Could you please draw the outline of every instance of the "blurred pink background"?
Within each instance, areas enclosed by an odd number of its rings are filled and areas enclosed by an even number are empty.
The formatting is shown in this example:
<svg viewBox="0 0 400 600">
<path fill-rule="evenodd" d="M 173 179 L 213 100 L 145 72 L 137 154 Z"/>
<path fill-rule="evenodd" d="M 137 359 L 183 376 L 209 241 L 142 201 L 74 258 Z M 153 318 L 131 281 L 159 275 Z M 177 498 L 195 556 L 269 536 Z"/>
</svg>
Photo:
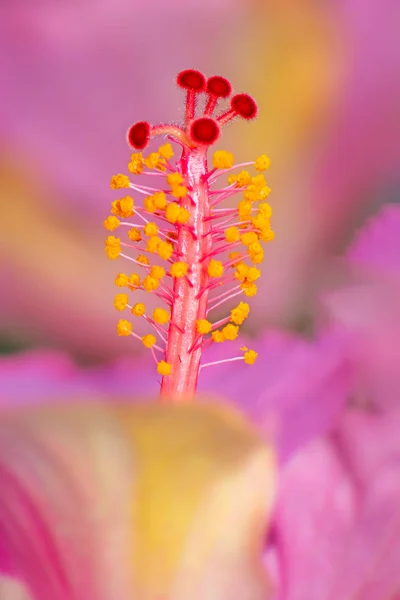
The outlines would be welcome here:
<svg viewBox="0 0 400 600">
<path fill-rule="evenodd" d="M 209 75 L 220 74 L 230 78 L 235 90 L 251 93 L 259 103 L 259 117 L 255 123 L 236 123 L 227 129 L 219 146 L 233 152 L 237 159 L 252 159 L 265 151 L 272 159 L 269 175 L 276 239 L 267 249 L 260 292 L 253 300 L 254 311 L 247 325 L 250 336 L 264 326 L 310 333 L 317 322 L 320 294 L 348 276 L 338 260 L 363 222 L 384 202 L 398 201 L 400 154 L 400 103 L 398 26 L 400 9 L 397 0 L 263 0 L 208 0 L 180 1 L 84 0 L 67 2 L 8 0 L 0 6 L 0 78 L 2 82 L 0 124 L 0 192 L 2 196 L 0 333 L 2 353 L 35 347 L 59 347 L 78 361 L 104 361 L 119 354 L 132 355 L 141 350 L 133 343 L 124 343 L 115 335 L 114 278 L 119 266 L 104 257 L 102 220 L 108 215 L 111 198 L 109 181 L 112 174 L 125 171 L 130 154 L 125 142 L 125 131 L 134 120 L 179 121 L 183 113 L 183 98 L 173 81 L 178 70 L 194 66 Z"/>
</svg>

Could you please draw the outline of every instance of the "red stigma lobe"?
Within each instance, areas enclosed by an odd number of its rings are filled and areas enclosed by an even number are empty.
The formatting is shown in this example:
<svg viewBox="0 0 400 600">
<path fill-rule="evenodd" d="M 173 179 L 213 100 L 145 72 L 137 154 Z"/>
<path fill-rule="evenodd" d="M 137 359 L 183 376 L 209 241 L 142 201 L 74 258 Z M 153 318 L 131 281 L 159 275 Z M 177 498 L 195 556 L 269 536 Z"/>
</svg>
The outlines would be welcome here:
<svg viewBox="0 0 400 600">
<path fill-rule="evenodd" d="M 144 121 L 136 123 L 130 127 L 127 134 L 127 138 L 129 145 L 136 149 L 144 149 L 147 145 L 149 141 L 150 137 L 150 124 Z"/>
<path fill-rule="evenodd" d="M 214 119 L 206 117 L 202 117 L 192 122 L 190 130 L 190 136 L 195 143 L 199 144 L 210 145 L 214 143 L 219 137 L 220 133 L 220 127 Z"/>
</svg>

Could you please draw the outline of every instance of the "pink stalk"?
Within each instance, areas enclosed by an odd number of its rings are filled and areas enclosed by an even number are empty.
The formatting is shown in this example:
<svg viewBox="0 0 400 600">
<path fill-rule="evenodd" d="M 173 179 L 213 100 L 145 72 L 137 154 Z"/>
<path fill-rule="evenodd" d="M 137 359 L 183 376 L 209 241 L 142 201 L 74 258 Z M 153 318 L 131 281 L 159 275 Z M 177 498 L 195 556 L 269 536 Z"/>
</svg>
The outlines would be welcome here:
<svg viewBox="0 0 400 600">
<path fill-rule="evenodd" d="M 183 399 L 190 399 L 194 394 L 196 389 L 201 356 L 201 348 L 190 350 L 194 347 L 198 334 L 196 330 L 196 320 L 205 319 L 207 310 L 209 277 L 207 273 L 207 266 L 202 259 L 212 251 L 212 240 L 208 234 L 211 226 L 208 218 L 210 214 L 209 189 L 205 176 L 207 172 L 207 147 L 200 146 L 196 148 L 184 150 L 180 163 L 181 171 L 193 191 L 191 195 L 194 202 L 194 207 L 187 197 L 182 205 L 190 211 L 191 217 L 189 223 L 195 232 L 196 240 L 186 228 L 181 228 L 178 235 L 177 251 L 185 262 L 191 266 L 190 285 L 186 278 L 176 279 L 174 286 L 175 300 L 173 304 L 166 353 L 166 361 L 172 365 L 172 373 L 162 379 L 161 396 Z"/>
</svg>

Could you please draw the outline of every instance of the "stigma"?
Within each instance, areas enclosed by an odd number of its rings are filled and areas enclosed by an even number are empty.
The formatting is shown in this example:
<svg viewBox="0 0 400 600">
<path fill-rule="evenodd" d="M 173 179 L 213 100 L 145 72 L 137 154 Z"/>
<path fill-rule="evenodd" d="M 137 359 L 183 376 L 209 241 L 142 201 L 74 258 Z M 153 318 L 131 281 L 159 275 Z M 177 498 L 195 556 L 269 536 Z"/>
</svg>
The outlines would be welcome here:
<svg viewBox="0 0 400 600">
<path fill-rule="evenodd" d="M 210 346 L 236 340 L 250 312 L 249 299 L 257 293 L 257 281 L 261 275 L 259 267 L 264 258 L 264 246 L 275 238 L 271 225 L 272 209 L 267 200 L 271 191 L 263 175 L 270 165 L 269 157 L 264 154 L 247 163 L 235 164 L 233 153 L 223 150 L 214 151 L 209 165 L 209 150 L 220 137 L 223 126 L 237 117 L 251 121 L 257 116 L 257 104 L 248 94 L 232 94 L 232 86 L 227 79 L 216 75 L 207 79 L 198 70 L 185 70 L 178 74 L 176 82 L 186 95 L 184 123 L 180 126 L 167 124 L 152 125 L 145 121 L 136 122 L 128 129 L 127 140 L 133 151 L 128 164 L 129 175 L 117 174 L 111 178 L 111 188 L 122 195 L 111 203 L 111 213 L 103 223 L 109 233 L 105 248 L 108 259 L 123 259 L 129 267 L 116 276 L 115 283 L 120 289 L 114 300 L 115 309 L 124 313 L 117 325 L 117 335 L 136 338 L 153 355 L 157 372 L 161 377 L 161 398 L 183 400 L 193 398 L 201 369 L 226 362 L 241 361 L 248 365 L 254 364 L 258 353 L 243 346 L 240 355 L 228 357 L 222 361 L 204 362 L 203 355 Z M 138 318 L 146 321 L 149 331 L 144 337 L 135 332 L 135 322 Z M 148 311 L 145 294 L 154 295 L 157 306 Z M 152 147 L 154 137 L 165 137 L 160 145 Z M 202 97 L 203 111 L 198 115 L 198 101 Z M 232 197 L 237 197 L 237 206 L 232 206 Z M 126 319 L 129 310 L 133 318 Z"/>
</svg>

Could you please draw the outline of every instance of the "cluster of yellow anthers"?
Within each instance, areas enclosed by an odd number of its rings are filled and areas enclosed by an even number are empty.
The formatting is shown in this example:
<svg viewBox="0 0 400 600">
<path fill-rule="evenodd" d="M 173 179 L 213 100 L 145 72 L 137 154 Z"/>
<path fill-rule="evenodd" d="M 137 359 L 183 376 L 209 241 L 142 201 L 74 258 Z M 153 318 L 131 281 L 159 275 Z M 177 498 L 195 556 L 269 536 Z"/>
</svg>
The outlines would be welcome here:
<svg viewBox="0 0 400 600">
<path fill-rule="evenodd" d="M 157 334 L 163 343 L 167 343 L 168 330 L 175 291 L 166 282 L 184 278 L 190 279 L 191 265 L 183 260 L 177 246 L 180 231 L 185 228 L 194 232 L 190 220 L 190 211 L 180 204 L 190 193 L 183 176 L 168 162 L 175 156 L 171 144 L 166 143 L 146 157 L 140 152 L 132 154 L 128 169 L 132 175 L 157 175 L 163 182 L 165 189 L 144 187 L 132 182 L 128 176 L 120 174 L 111 177 L 111 189 L 129 188 L 142 194 L 144 198 L 142 205 L 136 205 L 133 198 L 128 195 L 112 202 L 111 214 L 104 222 L 105 228 L 111 232 L 127 227 L 127 242 L 122 241 L 122 237 L 109 236 L 106 241 L 106 253 L 110 259 L 125 257 L 142 273 L 136 272 L 129 275 L 118 273 L 115 282 L 117 286 L 132 291 L 140 290 L 154 294 L 168 306 L 168 310 L 159 306 L 147 315 L 145 304 L 141 302 L 130 304 L 127 292 L 117 294 L 114 301 L 115 308 L 121 312 L 128 308 L 135 317 L 142 317 L 154 328 L 156 335 L 149 333 L 141 337 L 134 333 L 132 323 L 124 318 L 118 322 L 117 333 L 121 336 L 133 335 L 141 340 L 144 346 L 151 349 L 155 358 L 154 349 L 165 352 L 157 343 Z M 272 212 L 271 206 L 265 201 L 271 191 L 262 173 L 253 176 L 245 169 L 228 176 L 228 186 L 221 190 L 210 190 L 211 208 L 209 220 L 212 224 L 210 233 L 213 239 L 213 248 L 203 263 L 208 276 L 207 290 L 211 292 L 222 285 L 236 283 L 234 288 L 209 300 L 209 311 L 241 293 L 248 297 L 256 295 L 257 287 L 256 282 L 261 273 L 257 266 L 263 261 L 264 253 L 261 243 L 273 240 L 274 236 L 270 223 Z M 208 343 L 219 343 L 238 338 L 239 327 L 248 318 L 250 306 L 241 300 L 238 305 L 231 309 L 229 316 L 214 323 L 205 318 L 196 320 L 196 332 L 201 339 L 209 334 Z M 220 175 L 236 168 L 233 163 L 233 154 L 220 150 L 213 153 L 212 161 L 214 169 L 209 172 L 209 185 L 215 182 Z M 237 208 L 215 209 L 216 204 L 239 191 L 244 192 Z M 270 162 L 266 155 L 261 155 L 253 164 L 258 172 L 268 169 Z M 156 359 L 158 373 L 164 376 L 170 375 L 172 365 L 165 361 Z M 248 364 L 253 364 L 257 357 L 256 351 L 242 347 L 244 361 Z M 147 255 L 152 255 L 165 261 L 168 265 L 153 264 Z M 135 257 L 125 255 L 125 247 L 138 252 Z M 216 255 L 227 252 L 227 260 L 217 260 Z M 136 223 L 126 220 L 136 216 Z M 233 247 L 238 249 L 229 251 Z"/>
</svg>

